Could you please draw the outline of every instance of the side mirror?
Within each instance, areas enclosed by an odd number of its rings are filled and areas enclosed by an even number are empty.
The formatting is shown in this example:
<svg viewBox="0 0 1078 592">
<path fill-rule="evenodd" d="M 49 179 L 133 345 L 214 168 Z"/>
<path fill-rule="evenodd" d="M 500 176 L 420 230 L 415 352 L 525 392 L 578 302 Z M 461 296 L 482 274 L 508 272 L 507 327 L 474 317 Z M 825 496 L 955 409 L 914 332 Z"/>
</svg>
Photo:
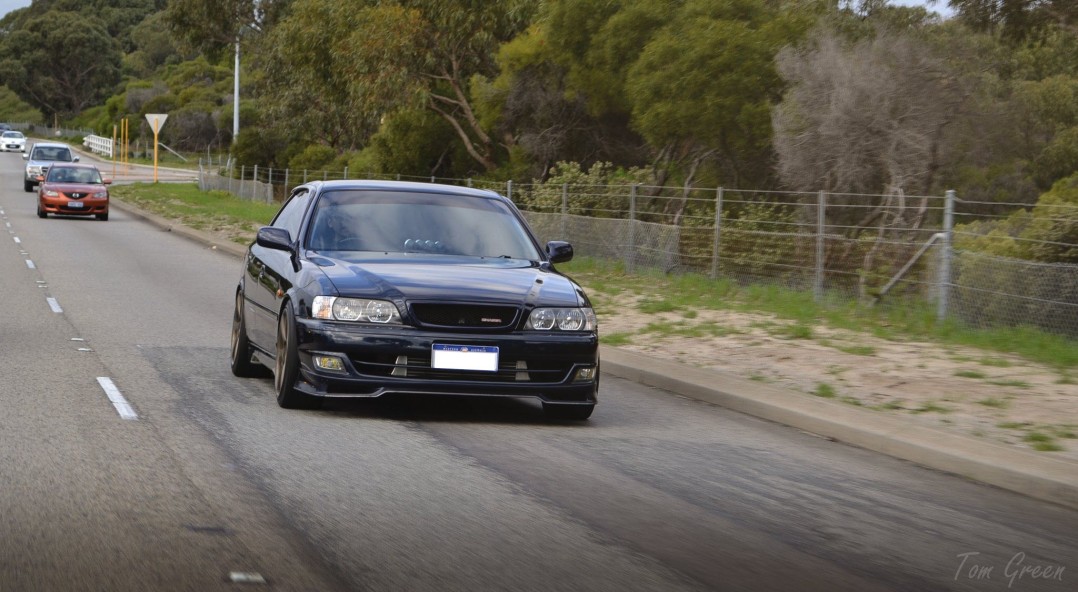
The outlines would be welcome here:
<svg viewBox="0 0 1078 592">
<path fill-rule="evenodd" d="M 573 247 L 570 243 L 562 241 L 551 241 L 547 243 L 546 248 L 548 259 L 553 263 L 567 262 L 573 259 L 574 253 Z"/>
<path fill-rule="evenodd" d="M 27 160 L 29 159 L 29 155 L 24 151 L 22 154 L 22 158 L 25 160 Z"/>
<path fill-rule="evenodd" d="M 290 252 L 293 250 L 291 237 L 288 231 L 284 229 L 267 226 L 259 229 L 256 236 L 256 244 L 265 248 Z"/>
<path fill-rule="evenodd" d="M 111 185 L 113 182 L 113 180 L 108 178 L 104 178 L 101 182 L 105 185 Z"/>
<path fill-rule="evenodd" d="M 79 162 L 79 156 L 74 156 L 72 162 Z"/>
<path fill-rule="evenodd" d="M 45 178 L 43 175 L 38 175 L 34 178 L 40 183 L 41 182 L 44 182 Z"/>
</svg>

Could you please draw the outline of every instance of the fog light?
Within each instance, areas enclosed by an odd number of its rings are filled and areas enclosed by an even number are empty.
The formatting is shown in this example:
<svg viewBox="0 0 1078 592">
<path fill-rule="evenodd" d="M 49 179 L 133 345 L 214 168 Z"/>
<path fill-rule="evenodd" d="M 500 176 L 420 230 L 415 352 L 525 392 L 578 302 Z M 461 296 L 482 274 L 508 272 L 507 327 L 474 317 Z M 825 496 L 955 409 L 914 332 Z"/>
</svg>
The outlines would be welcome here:
<svg viewBox="0 0 1078 592">
<path fill-rule="evenodd" d="M 320 369 L 335 372 L 344 372 L 345 370 L 344 362 L 341 358 L 334 356 L 329 356 L 317 355 L 313 357 L 313 361 L 316 367 Z"/>
<path fill-rule="evenodd" d="M 594 380 L 596 373 L 596 367 L 587 367 L 578 369 L 578 370 L 574 379 L 575 382 L 585 381 L 589 381 Z"/>
</svg>

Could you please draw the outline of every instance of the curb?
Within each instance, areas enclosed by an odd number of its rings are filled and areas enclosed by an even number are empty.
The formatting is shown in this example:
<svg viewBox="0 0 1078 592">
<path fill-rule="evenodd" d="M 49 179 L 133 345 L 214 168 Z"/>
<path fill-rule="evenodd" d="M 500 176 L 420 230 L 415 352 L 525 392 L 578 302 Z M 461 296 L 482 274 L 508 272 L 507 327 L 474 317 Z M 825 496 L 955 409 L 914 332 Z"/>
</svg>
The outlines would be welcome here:
<svg viewBox="0 0 1078 592">
<path fill-rule="evenodd" d="M 1072 463 L 1051 458 L 1039 454 L 910 424 L 883 414 L 773 387 L 713 370 L 708 370 L 649 356 L 625 349 L 601 346 L 602 370 L 615 376 L 788 426 L 931 468 L 955 474 L 1041 500 L 1078 510 L 1078 468 Z M 246 247 L 182 225 L 113 198 L 112 205 L 165 230 L 237 258 L 244 258 Z"/>
<path fill-rule="evenodd" d="M 777 388 L 725 374 L 652 357 L 628 350 L 601 346 L 602 370 L 615 376 L 772 421 L 934 469 L 945 471 L 1035 498 L 1078 509 L 1078 468 L 1072 463 L 1046 457 L 1039 454 L 910 424 L 883 414 Z"/>
</svg>

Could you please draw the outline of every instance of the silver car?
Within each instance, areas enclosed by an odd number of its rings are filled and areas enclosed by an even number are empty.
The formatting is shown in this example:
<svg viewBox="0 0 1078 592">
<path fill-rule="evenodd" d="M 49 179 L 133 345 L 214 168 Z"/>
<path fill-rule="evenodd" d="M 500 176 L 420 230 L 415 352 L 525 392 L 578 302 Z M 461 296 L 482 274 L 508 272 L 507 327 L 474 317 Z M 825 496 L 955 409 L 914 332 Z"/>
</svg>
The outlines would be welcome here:
<svg viewBox="0 0 1078 592">
<path fill-rule="evenodd" d="M 24 152 L 23 157 L 27 162 L 25 169 L 24 188 L 25 192 L 32 192 L 38 183 L 38 177 L 46 175 L 51 162 L 78 162 L 79 158 L 68 145 L 61 143 L 35 143 L 28 154 Z"/>
</svg>

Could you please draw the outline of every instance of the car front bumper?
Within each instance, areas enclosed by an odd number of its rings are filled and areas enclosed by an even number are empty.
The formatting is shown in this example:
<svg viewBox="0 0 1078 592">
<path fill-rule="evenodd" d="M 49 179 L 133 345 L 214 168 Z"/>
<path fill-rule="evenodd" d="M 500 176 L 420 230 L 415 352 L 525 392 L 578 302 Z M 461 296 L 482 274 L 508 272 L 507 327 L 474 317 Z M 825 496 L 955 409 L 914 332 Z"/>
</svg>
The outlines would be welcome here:
<svg viewBox="0 0 1078 592">
<path fill-rule="evenodd" d="M 76 200 L 64 197 L 40 197 L 41 207 L 46 213 L 64 215 L 92 215 L 107 214 L 109 210 L 109 200 L 100 198 L 84 198 Z M 72 204 L 81 204 L 76 206 Z"/>
<path fill-rule="evenodd" d="M 296 389 L 307 394 L 325 397 L 378 397 L 388 394 L 413 394 L 532 397 L 544 402 L 592 404 L 596 402 L 598 383 L 598 338 L 596 333 L 551 333 L 519 332 L 500 334 L 432 332 L 408 327 L 375 327 L 309 319 L 297 319 L 300 377 Z M 497 371 L 440 369 L 432 367 L 432 349 L 435 344 L 498 347 Z M 344 370 L 338 371 L 316 367 L 315 356 L 340 358 Z"/>
</svg>

